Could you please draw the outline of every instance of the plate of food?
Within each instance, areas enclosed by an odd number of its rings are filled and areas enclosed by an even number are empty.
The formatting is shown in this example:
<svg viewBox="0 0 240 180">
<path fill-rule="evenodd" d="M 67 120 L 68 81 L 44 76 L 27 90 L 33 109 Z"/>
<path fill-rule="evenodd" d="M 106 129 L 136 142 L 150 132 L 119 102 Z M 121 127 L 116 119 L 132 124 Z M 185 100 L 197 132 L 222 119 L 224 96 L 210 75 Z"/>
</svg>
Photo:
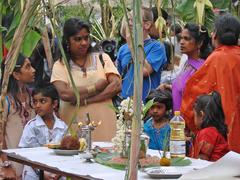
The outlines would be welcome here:
<svg viewBox="0 0 240 180">
<path fill-rule="evenodd" d="M 182 176 L 182 174 L 177 168 L 169 166 L 167 168 L 167 166 L 165 167 L 158 167 L 150 168 L 146 169 L 146 173 L 152 178 L 169 179 L 176 179 Z"/>
<path fill-rule="evenodd" d="M 83 140 L 80 141 L 79 139 L 70 135 L 66 135 L 68 136 L 63 137 L 60 144 L 55 144 L 51 143 L 47 145 L 48 148 L 53 149 L 54 153 L 58 155 L 69 156 L 74 155 L 78 155 L 79 152 L 85 149 L 85 142 L 84 143 L 82 142 Z M 80 146 L 80 142 L 81 144 L 82 146 Z M 84 147 L 82 147 L 83 145 Z"/>
</svg>

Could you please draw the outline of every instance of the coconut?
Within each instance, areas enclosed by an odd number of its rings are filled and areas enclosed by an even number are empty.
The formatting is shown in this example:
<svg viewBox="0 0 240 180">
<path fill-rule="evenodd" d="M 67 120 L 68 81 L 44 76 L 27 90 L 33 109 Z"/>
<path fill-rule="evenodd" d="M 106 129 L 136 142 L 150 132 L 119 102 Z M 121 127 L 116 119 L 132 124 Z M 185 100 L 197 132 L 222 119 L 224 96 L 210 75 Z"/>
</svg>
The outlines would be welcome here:
<svg viewBox="0 0 240 180">
<path fill-rule="evenodd" d="M 77 138 L 76 138 L 72 136 L 68 135 L 66 136 L 62 139 L 60 148 L 64 150 L 78 150 L 80 148 L 80 144 Z"/>
</svg>

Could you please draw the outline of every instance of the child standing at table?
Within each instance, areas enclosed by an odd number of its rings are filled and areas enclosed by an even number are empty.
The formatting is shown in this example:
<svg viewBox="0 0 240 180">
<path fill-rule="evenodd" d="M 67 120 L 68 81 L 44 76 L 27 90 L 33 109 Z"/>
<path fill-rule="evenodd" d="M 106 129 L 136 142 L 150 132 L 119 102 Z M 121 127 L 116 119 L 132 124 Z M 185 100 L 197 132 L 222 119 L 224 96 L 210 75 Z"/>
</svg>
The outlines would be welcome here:
<svg viewBox="0 0 240 180">
<path fill-rule="evenodd" d="M 198 158 L 207 160 L 211 161 L 215 161 L 222 157 L 228 152 L 227 133 L 227 127 L 225 123 L 225 118 L 221 102 L 221 97 L 219 93 L 214 91 L 207 95 L 202 95 L 198 97 L 194 105 L 194 122 L 199 131 L 197 134 L 193 144 L 192 155 L 194 158 Z"/>
<path fill-rule="evenodd" d="M 67 129 L 67 125 L 55 115 L 54 110 L 58 105 L 58 94 L 54 86 L 50 84 L 41 84 L 32 92 L 33 102 L 33 106 L 36 112 L 36 117 L 28 122 L 25 127 L 19 144 L 19 147 L 23 148 L 40 147 L 48 143 L 59 143 L 64 135 Z M 39 178 L 38 173 L 39 171 L 28 166 L 24 166 L 23 175 L 22 174 L 23 180 L 38 180 Z M 57 179 L 58 175 L 53 174 L 45 172 L 47 173 L 44 173 L 45 179 Z"/>
<path fill-rule="evenodd" d="M 149 147 L 150 149 L 159 150 L 164 150 L 164 140 L 169 137 L 170 133 L 170 127 L 169 123 L 170 117 L 170 112 L 172 108 L 172 99 L 171 92 L 168 90 L 152 90 L 146 100 L 147 103 L 150 100 L 154 99 L 154 103 L 150 109 L 149 111 L 150 117 L 151 118 L 145 122 L 144 127 L 144 131 L 149 137 L 150 138 L 149 143 Z"/>
</svg>

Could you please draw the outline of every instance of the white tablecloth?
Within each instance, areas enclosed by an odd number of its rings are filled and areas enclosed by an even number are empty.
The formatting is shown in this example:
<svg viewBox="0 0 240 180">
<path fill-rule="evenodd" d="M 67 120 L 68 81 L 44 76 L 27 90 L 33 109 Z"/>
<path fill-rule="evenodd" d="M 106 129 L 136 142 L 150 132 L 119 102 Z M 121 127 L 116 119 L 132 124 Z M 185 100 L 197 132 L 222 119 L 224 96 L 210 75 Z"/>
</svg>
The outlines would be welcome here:
<svg viewBox="0 0 240 180">
<path fill-rule="evenodd" d="M 109 180 L 123 180 L 125 175 L 125 171 L 118 170 L 96 163 L 88 163 L 83 159 L 81 159 L 79 155 L 71 156 L 59 156 L 54 153 L 52 149 L 49 149 L 45 147 L 40 147 L 36 148 L 13 149 L 3 150 L 3 152 L 10 153 L 15 153 L 29 160 L 34 161 L 53 167 L 57 168 L 62 171 L 75 174 L 82 175 L 89 175 L 93 177 L 98 178 Z M 212 163 L 201 160 L 191 159 L 192 163 L 190 166 L 182 167 L 177 167 L 181 172 L 185 173 L 190 171 L 194 171 L 194 169 L 200 169 L 205 167 Z M 138 179 L 152 179 L 144 172 L 139 171 L 138 175 Z M 160 155 L 157 151 L 152 150 L 148 150 L 147 154 L 154 155 Z M 109 147 L 110 143 L 94 143 L 103 147 Z"/>
</svg>

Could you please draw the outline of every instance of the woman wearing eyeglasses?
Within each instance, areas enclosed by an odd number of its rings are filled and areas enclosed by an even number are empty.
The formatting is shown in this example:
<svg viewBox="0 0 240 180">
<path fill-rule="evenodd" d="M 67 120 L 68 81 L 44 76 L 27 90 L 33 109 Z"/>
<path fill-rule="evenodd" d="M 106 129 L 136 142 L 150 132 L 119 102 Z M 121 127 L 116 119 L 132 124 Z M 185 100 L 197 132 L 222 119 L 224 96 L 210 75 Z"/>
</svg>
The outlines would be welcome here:
<svg viewBox="0 0 240 180">
<path fill-rule="evenodd" d="M 67 70 L 63 62 L 62 58 L 54 64 L 52 74 L 51 81 L 57 89 L 61 99 L 60 111 L 60 115 L 68 124 L 73 117 L 75 110 L 77 111 L 76 123 L 80 121 L 85 123 L 86 117 L 86 113 L 89 113 L 91 121 L 97 122 L 101 121 L 101 125 L 93 132 L 93 140 L 98 141 L 109 141 L 115 135 L 116 117 L 115 112 L 108 106 L 112 103 L 111 98 L 117 94 L 118 94 L 121 89 L 121 81 L 117 70 L 108 55 L 104 53 L 102 54 L 103 64 L 100 60 L 100 54 L 91 52 L 90 39 L 90 28 L 88 24 L 76 18 L 70 18 L 65 23 L 63 31 L 63 37 L 62 41 L 67 60 L 70 66 L 71 73 L 80 95 L 81 108 L 76 109 L 76 100 Z"/>
</svg>

